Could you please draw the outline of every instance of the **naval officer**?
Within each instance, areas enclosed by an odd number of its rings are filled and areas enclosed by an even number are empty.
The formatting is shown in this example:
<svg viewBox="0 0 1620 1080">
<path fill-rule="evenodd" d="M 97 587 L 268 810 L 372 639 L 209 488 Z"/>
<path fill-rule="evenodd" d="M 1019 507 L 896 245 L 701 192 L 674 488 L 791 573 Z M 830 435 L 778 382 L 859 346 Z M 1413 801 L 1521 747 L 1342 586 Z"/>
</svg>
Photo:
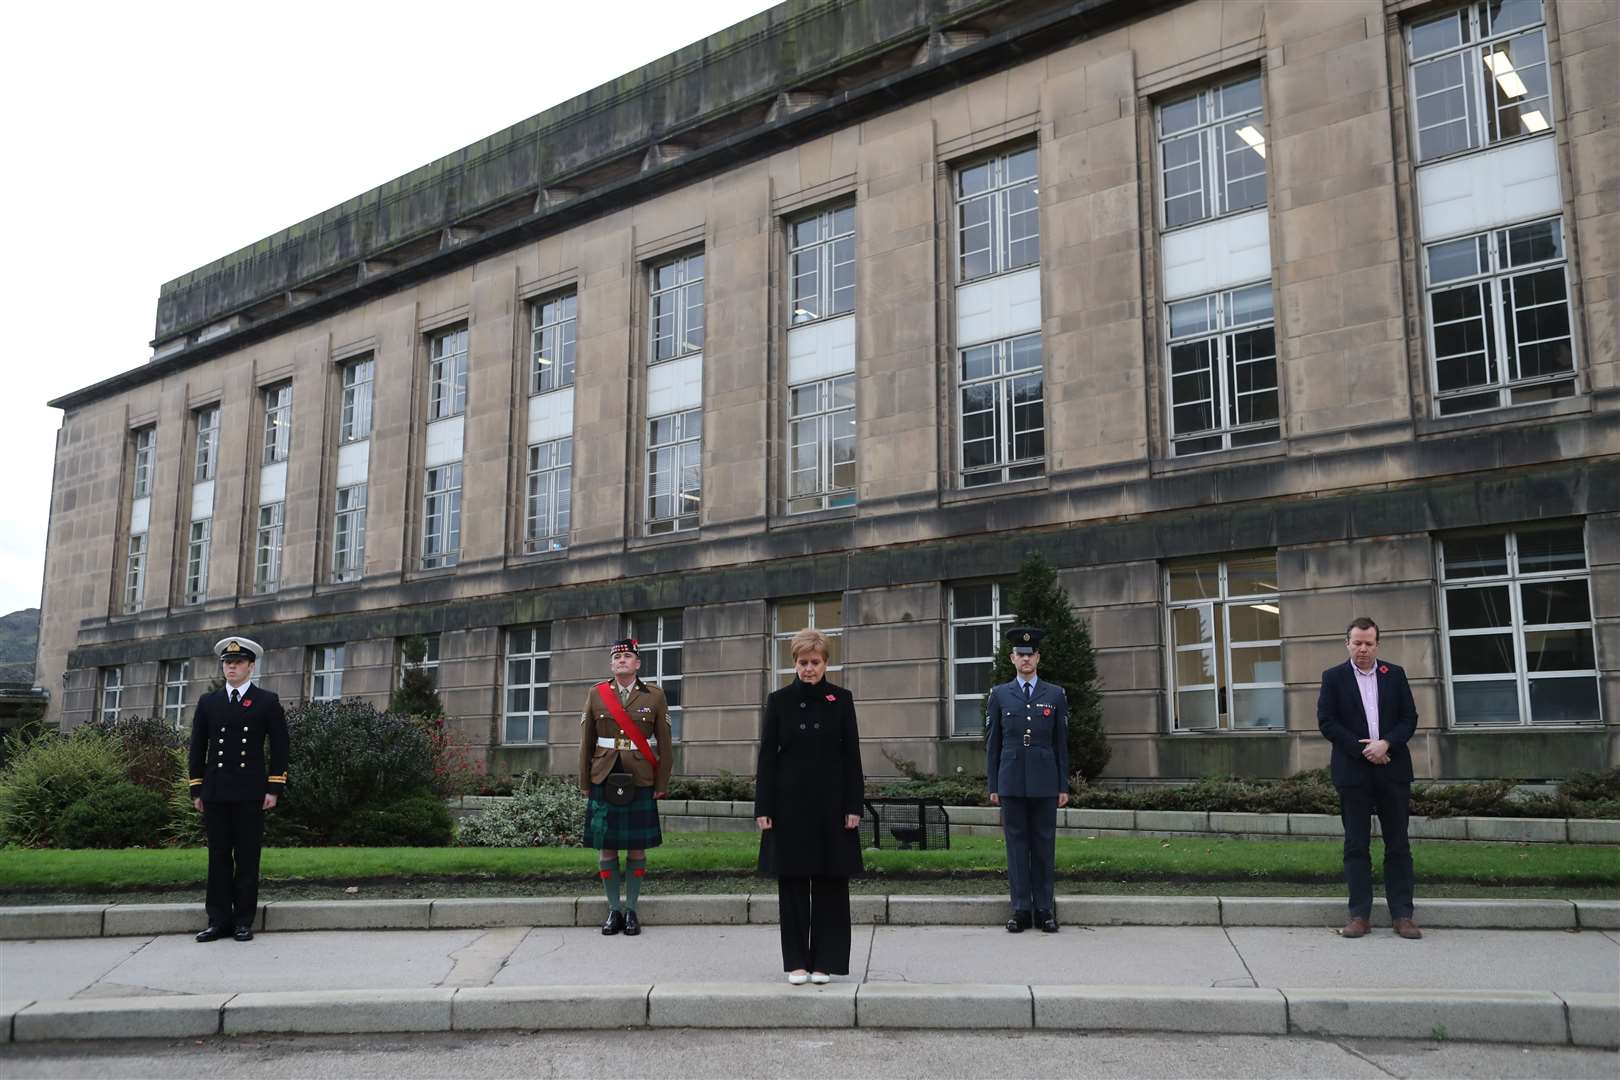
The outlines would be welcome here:
<svg viewBox="0 0 1620 1080">
<path fill-rule="evenodd" d="M 262 651 L 257 641 L 234 635 L 215 643 L 226 685 L 201 697 L 194 716 L 189 747 L 189 784 L 195 808 L 203 814 L 209 852 L 206 899 L 207 926 L 195 936 L 198 942 L 209 942 L 228 936 L 243 942 L 251 940 L 258 907 L 257 895 L 264 812 L 275 807 L 286 786 L 289 750 L 288 728 L 278 695 L 252 682 L 253 669 Z M 269 741 L 267 776 L 265 745 Z"/>
<path fill-rule="evenodd" d="M 1069 753 L 1067 739 L 1068 703 L 1064 689 L 1037 676 L 1043 629 L 1017 626 L 1007 631 L 1016 678 L 991 690 L 987 705 L 987 779 L 990 803 L 1001 807 L 1007 855 L 1012 914 L 1005 926 L 1013 934 L 1038 925 L 1043 932 L 1057 932 L 1054 897 L 1056 811 L 1068 803 Z"/>
</svg>

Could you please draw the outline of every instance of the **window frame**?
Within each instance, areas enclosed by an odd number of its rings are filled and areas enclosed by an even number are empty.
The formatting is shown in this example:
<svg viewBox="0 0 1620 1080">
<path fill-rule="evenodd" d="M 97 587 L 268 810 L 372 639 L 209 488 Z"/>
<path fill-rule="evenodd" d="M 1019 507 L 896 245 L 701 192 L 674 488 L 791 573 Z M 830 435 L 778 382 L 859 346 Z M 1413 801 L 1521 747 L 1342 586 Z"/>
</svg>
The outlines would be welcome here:
<svg viewBox="0 0 1620 1080">
<path fill-rule="evenodd" d="M 159 697 L 160 714 L 177 729 L 183 728 L 185 718 L 186 694 L 191 678 L 192 659 L 187 658 L 163 660 L 160 676 Z M 174 678 L 176 665 L 179 669 L 179 678 Z"/>
<path fill-rule="evenodd" d="M 983 738 L 986 731 L 984 713 L 984 693 L 961 693 L 958 681 L 958 664 L 989 664 L 991 685 L 993 686 L 994 666 L 1004 633 L 1017 619 L 1017 614 L 1004 604 L 1007 593 L 1014 583 L 1008 580 L 954 582 L 948 586 L 947 607 L 948 722 L 949 726 L 948 738 Z M 992 652 L 987 656 L 960 657 L 957 651 L 957 631 L 959 627 L 990 626 L 992 633 Z M 958 590 L 986 587 L 991 591 L 991 614 L 987 616 L 957 616 Z M 958 707 L 971 701 L 979 711 L 979 723 L 973 731 L 962 730 L 958 722 Z"/>
<path fill-rule="evenodd" d="M 395 638 L 395 687 L 402 687 L 405 673 L 413 668 L 429 673 L 435 690 L 438 690 L 438 673 L 440 665 L 440 634 L 436 632 L 429 632 L 416 635 L 406 635 L 420 637 L 424 642 L 424 658 L 419 664 L 411 664 L 406 658 L 403 646 L 405 638 Z"/>
<path fill-rule="evenodd" d="M 114 723 L 119 720 L 122 710 L 123 683 L 124 665 L 112 665 L 99 668 L 97 715 L 103 723 Z"/>
<path fill-rule="evenodd" d="M 1423 308 L 1432 408 L 1437 417 L 1473 415 L 1516 405 L 1577 396 L 1581 369 L 1569 269 L 1569 254 L 1564 218 L 1559 214 L 1422 244 Z M 1517 299 L 1513 281 L 1555 270 L 1562 271 L 1570 366 L 1567 372 L 1517 379 L 1506 378 L 1509 367 L 1518 367 L 1520 341 L 1515 317 L 1511 344 L 1503 304 L 1511 297 Z M 1487 300 L 1477 318 L 1446 320 L 1447 327 L 1475 322 L 1484 323 L 1487 331 L 1481 337 L 1486 365 L 1495 369 L 1495 379 L 1446 392 L 1440 389 L 1439 323 L 1436 318 L 1435 299 L 1438 295 L 1460 293 L 1472 288 Z M 1512 233 L 1554 223 L 1558 249 L 1557 256 L 1510 265 L 1503 249 L 1512 250 Z M 1476 246 L 1476 261 L 1482 253 L 1484 270 L 1435 281 L 1432 265 L 1436 249 L 1471 242 Z M 1494 394 L 1496 403 L 1447 411 L 1446 404 L 1481 399 Z M 1552 304 L 1537 304 L 1511 310 L 1513 315 Z M 1561 340 L 1556 338 L 1541 338 L 1529 343 L 1534 345 Z M 1447 361 L 1477 354 L 1470 352 L 1452 354 Z"/>
<path fill-rule="evenodd" d="M 1519 141 L 1547 136 L 1556 130 L 1546 8 L 1543 0 L 1538 20 L 1494 32 L 1487 25 L 1488 2 L 1474 1 L 1408 20 L 1402 28 L 1412 161 L 1420 167 Z M 1518 71 L 1541 66 L 1547 92 L 1528 97 L 1528 91 L 1511 97 L 1527 97 L 1526 104 L 1546 97 L 1546 111 L 1531 110 L 1541 117 L 1542 126 L 1507 136 L 1492 136 L 1492 130 L 1498 128 L 1503 107 L 1497 103 L 1497 88 L 1511 75 L 1524 87 Z M 1424 156 L 1423 132 L 1458 122 L 1456 117 L 1423 127 L 1420 101 L 1459 87 L 1463 89 L 1464 105 L 1463 118 L 1469 140 L 1468 146 Z M 1485 52 L 1531 36 L 1540 36 L 1541 58 L 1520 68 L 1508 61 L 1509 72 L 1495 75 L 1498 66 L 1484 61 Z M 1463 81 L 1423 95 L 1419 95 L 1417 70 L 1455 57 L 1461 58 Z M 1421 29 L 1462 17 L 1463 33 L 1460 42 L 1417 55 L 1414 35 Z M 1487 79 L 1480 69 L 1494 73 Z"/>
<path fill-rule="evenodd" d="M 218 465 L 220 426 L 220 407 L 217 403 L 198 408 L 193 411 L 193 423 L 195 435 L 193 483 L 209 482 L 216 478 Z"/>
<path fill-rule="evenodd" d="M 345 643 L 327 643 L 310 646 L 308 654 L 309 660 L 309 673 L 307 686 L 308 698 L 311 702 L 325 702 L 342 700 L 342 683 L 345 665 Z"/>
<path fill-rule="evenodd" d="M 529 302 L 530 322 L 529 395 L 533 396 L 574 386 L 577 360 L 577 290 L 569 289 L 536 298 Z M 557 362 L 547 359 L 548 349 L 557 352 Z M 549 374 L 555 376 L 549 380 L 544 377 Z"/>
<path fill-rule="evenodd" d="M 701 527 L 702 490 L 703 410 L 701 406 L 648 418 L 646 430 L 644 513 L 643 526 L 645 535 L 654 536 L 696 531 Z M 670 422 L 670 437 L 667 441 L 655 442 L 659 432 L 658 424 Z M 658 499 L 669 499 L 671 512 L 660 516 L 656 511 Z M 658 479 L 661 472 L 668 472 L 668 491 L 663 490 Z M 660 455 L 669 454 L 670 469 L 662 469 Z M 689 512 L 678 512 L 684 500 L 694 504 Z M 689 474 L 695 469 L 696 485 L 688 485 Z M 686 460 L 689 454 L 696 454 L 695 466 Z M 695 425 L 695 433 L 690 430 Z"/>
<path fill-rule="evenodd" d="M 786 436 L 784 489 L 786 512 L 791 515 L 855 506 L 857 501 L 858 438 L 855 374 L 849 373 L 814 378 L 787 388 L 785 428 Z M 806 470 L 796 468 L 797 433 L 802 426 L 814 426 L 815 432 L 814 445 L 816 449 L 814 489 L 795 493 L 795 478 Z M 813 389 L 817 404 L 810 412 L 794 413 L 799 393 Z M 850 483 L 841 486 L 835 482 L 838 472 L 847 465 Z M 848 455 L 845 461 L 835 460 L 841 444 L 847 445 Z M 848 435 L 839 435 L 836 430 L 847 415 Z M 848 402 L 841 404 L 837 396 L 841 388 L 848 388 Z"/>
<path fill-rule="evenodd" d="M 537 554 L 567 551 L 571 525 L 572 435 L 531 444 L 527 447 L 524 498 L 524 554 Z M 538 507 L 543 494 L 545 506 L 543 514 Z"/>
<path fill-rule="evenodd" d="M 1040 147 L 1036 142 L 1004 148 L 990 155 L 974 157 L 955 165 L 951 171 L 953 258 L 953 277 L 955 285 L 960 286 L 1041 265 L 1039 184 L 1040 180 Z M 964 175 L 989 165 L 989 174 L 984 190 L 964 194 Z M 966 267 L 969 255 L 988 251 L 989 269 L 969 274 Z M 1034 232 L 1012 239 L 1011 224 L 1014 218 L 1033 218 Z M 966 249 L 968 230 L 983 227 L 987 230 L 987 246 Z M 966 223 L 968 205 L 982 201 L 989 207 L 983 222 Z M 1015 210 L 1010 208 L 1014 191 L 1030 188 L 1032 202 L 1029 206 Z M 1013 178 L 1011 173 L 1016 159 L 1021 159 L 1029 154 L 1033 165 L 1030 175 Z M 1033 241 L 1033 257 L 1014 262 L 1013 247 Z"/>
<path fill-rule="evenodd" d="M 844 621 L 845 598 L 842 592 L 795 597 L 775 598 L 771 603 L 771 633 L 769 661 L 777 689 L 786 686 L 796 678 L 796 667 L 792 664 L 790 655 L 785 657 L 779 654 L 800 630 L 812 628 L 819 630 L 826 636 L 835 655 L 828 658 L 826 677 L 842 672 L 845 666 L 843 654 L 842 638 L 846 628 Z M 806 603 L 808 623 L 804 626 L 785 629 L 781 626 L 782 605 Z M 834 600 L 838 606 L 836 625 L 831 626 L 819 626 L 818 605 Z M 788 666 L 781 666 L 785 659 Z"/>
<path fill-rule="evenodd" d="M 155 425 L 146 425 L 132 431 L 132 499 L 137 500 L 150 497 L 152 493 L 155 452 Z"/>
<path fill-rule="evenodd" d="M 656 685 L 665 693 L 673 742 L 681 740 L 684 724 L 684 616 L 684 609 L 668 609 L 634 614 L 625 617 L 622 628 L 625 636 L 636 640 L 641 666 L 638 676 L 645 682 Z M 673 675 L 667 673 L 671 657 L 675 658 L 680 671 Z M 653 636 L 643 634 L 645 620 L 653 620 Z M 653 657 L 656 674 L 646 675 L 648 657 Z M 670 635 L 670 620 L 678 621 L 678 634 Z"/>
<path fill-rule="evenodd" d="M 955 400 L 957 478 L 960 489 L 967 490 L 1046 476 L 1046 445 L 1045 352 L 1041 330 L 957 348 Z M 989 464 L 968 467 L 968 417 L 988 412 L 994 415 L 994 432 L 990 438 L 994 446 L 995 460 Z M 1017 385 L 1032 378 L 1039 380 L 1040 427 L 1017 430 L 1017 409 L 1030 406 L 1016 402 Z M 987 385 L 992 388 L 993 403 L 989 410 L 966 411 L 967 393 Z M 967 377 L 968 354 L 990 349 L 990 374 Z M 1041 446 L 1039 456 L 1014 458 L 1019 438 L 1038 432 Z M 1018 344 L 1032 340 L 1037 343 L 1037 364 L 1015 368 Z M 974 443 L 987 441 L 979 437 Z"/>
<path fill-rule="evenodd" d="M 553 654 L 552 624 L 547 622 L 502 628 L 502 667 L 500 740 L 502 745 L 547 745 L 550 741 L 550 695 L 552 674 L 550 666 Z M 522 717 L 529 738 L 521 740 L 511 739 L 510 725 L 516 717 Z M 520 684 L 511 679 L 513 662 L 528 664 L 528 680 Z M 527 692 L 527 708 L 513 709 L 513 694 L 520 689 Z M 520 633 L 529 634 L 527 649 L 513 652 L 514 635 Z M 536 689 L 545 690 L 546 706 L 543 710 L 535 708 Z M 547 674 L 543 681 L 536 678 L 537 665 L 544 662 Z M 542 632 L 545 637 L 543 649 L 539 647 Z"/>
<path fill-rule="evenodd" d="M 427 419 L 429 423 L 465 415 L 467 401 L 469 357 L 469 328 L 464 324 L 428 334 L 428 368 Z"/>
<path fill-rule="evenodd" d="M 211 548 L 212 518 L 192 520 L 189 525 L 183 599 L 185 605 L 201 604 L 207 599 L 208 577 Z"/>
<path fill-rule="evenodd" d="M 698 249 L 656 261 L 647 268 L 648 298 L 648 366 L 703 353 L 706 343 L 706 251 Z M 667 314 L 661 310 L 662 300 L 667 297 L 675 298 L 674 307 Z M 672 280 L 661 288 L 658 283 L 660 272 L 672 271 Z M 660 356 L 659 342 L 668 338 L 672 351 Z M 661 334 L 658 327 L 666 317 L 669 321 L 669 334 Z M 692 337 L 695 329 L 697 337 L 694 345 Z M 697 268 L 696 274 L 691 273 L 694 263 Z"/>
<path fill-rule="evenodd" d="M 1272 577 L 1277 575 L 1275 550 L 1231 553 L 1166 561 L 1160 565 L 1163 590 L 1166 675 L 1166 700 L 1169 734 L 1216 735 L 1274 734 L 1287 732 L 1286 682 L 1283 670 L 1283 638 L 1280 625 L 1281 585 L 1271 591 L 1236 593 L 1231 590 L 1231 565 L 1270 556 Z M 1275 691 L 1282 709 L 1278 724 L 1238 726 L 1235 699 L 1239 691 Z M 1186 599 L 1173 599 L 1173 575 L 1177 569 L 1218 562 L 1217 595 Z M 1278 637 L 1233 641 L 1230 616 L 1233 606 L 1250 606 L 1278 617 Z M 1233 649 L 1277 649 L 1277 679 L 1239 682 L 1234 677 L 1232 661 Z M 1215 725 L 1205 727 L 1183 726 L 1178 696 L 1183 692 L 1214 690 L 1216 695 Z M 1184 645 L 1177 642 L 1175 620 L 1177 610 L 1211 609 L 1211 638 Z M 1180 653 L 1195 653 L 1208 651 L 1214 661 L 1213 682 L 1182 685 L 1179 681 L 1177 658 Z M 1221 708 L 1224 686 L 1225 710 Z"/>
<path fill-rule="evenodd" d="M 1163 234 L 1268 207 L 1269 200 L 1268 128 L 1266 118 L 1265 81 L 1261 72 L 1249 71 L 1193 90 L 1168 96 L 1155 103 L 1153 119 L 1157 220 Z M 1169 172 L 1190 167 L 1190 162 L 1169 166 L 1167 146 L 1196 138 L 1198 149 L 1200 215 L 1171 224 L 1169 207 L 1172 201 L 1189 198 L 1191 190 L 1170 194 Z M 1193 102 L 1196 116 L 1194 123 L 1167 133 L 1165 111 Z M 1259 177 L 1262 199 L 1236 207 L 1232 206 L 1231 188 Z M 1232 157 L 1246 153 L 1258 155 L 1262 168 L 1234 180 L 1229 171 Z M 1253 83 L 1258 103 L 1226 111 L 1225 95 Z M 1234 149 L 1226 140 L 1229 133 L 1246 145 Z M 1241 134 L 1245 130 L 1255 132 L 1252 139 Z"/>
<path fill-rule="evenodd" d="M 1164 347 L 1167 440 L 1172 457 L 1187 458 L 1206 453 L 1278 443 L 1282 438 L 1280 358 L 1277 348 L 1275 294 L 1269 279 L 1163 303 L 1161 311 Z M 1213 427 L 1178 435 L 1174 349 L 1208 342 L 1212 397 L 1208 399 L 1216 421 Z M 1275 416 L 1269 420 L 1240 422 L 1236 415 L 1239 396 L 1258 396 L 1266 391 L 1235 391 L 1237 363 L 1259 364 L 1264 358 L 1249 357 L 1241 362 L 1235 355 L 1234 341 L 1240 335 L 1270 330 L 1272 336 L 1271 364 L 1274 378 L 1270 392 L 1274 398 Z M 1244 322 L 1233 321 L 1237 295 L 1261 287 L 1266 289 L 1269 316 Z M 1210 317 L 1202 330 L 1175 336 L 1172 308 L 1204 301 Z M 1182 450 L 1180 444 L 1205 442 L 1218 439 L 1219 445 Z M 1196 373 L 1182 371 L 1181 378 Z M 1197 402 L 1183 402 L 1181 408 Z"/>
<path fill-rule="evenodd" d="M 138 614 L 144 607 L 145 574 L 148 551 L 148 533 L 131 534 L 127 539 L 121 609 L 124 614 Z"/>
<path fill-rule="evenodd" d="M 857 296 L 856 289 L 857 261 L 855 249 L 856 229 L 854 202 L 845 202 L 792 218 L 786 224 L 787 249 L 784 297 L 787 309 L 784 323 L 791 329 L 854 314 Z M 799 281 L 809 275 L 800 273 L 800 257 L 814 260 L 814 269 L 809 272 L 816 279 L 813 294 L 800 292 Z M 798 234 L 806 225 L 815 227 L 815 238 L 803 239 Z M 840 260 L 837 251 L 847 241 L 849 258 Z M 848 270 L 848 284 L 839 284 L 838 275 L 845 266 Z M 847 307 L 838 310 L 839 295 L 848 292 Z M 814 309 L 802 305 L 807 299 Z M 847 228 L 842 227 L 847 214 Z"/>
<path fill-rule="evenodd" d="M 369 440 L 373 425 L 375 374 L 375 358 L 371 354 L 343 362 L 340 372 L 339 442 L 344 445 Z"/>
<path fill-rule="evenodd" d="M 1442 650 L 1442 674 L 1445 684 L 1448 729 L 1462 731 L 1515 731 L 1561 729 L 1587 730 L 1604 725 L 1602 682 L 1603 669 L 1598 661 L 1599 634 L 1592 596 L 1590 542 L 1584 522 L 1523 523 L 1497 528 L 1446 533 L 1436 536 L 1435 553 Z M 1506 673 L 1454 674 L 1451 642 L 1458 638 L 1503 636 L 1504 629 L 1510 631 L 1514 668 L 1511 677 L 1515 684 L 1516 723 L 1464 722 L 1459 719 L 1455 695 L 1456 684 L 1506 682 Z M 1535 722 L 1529 685 L 1534 681 L 1592 679 L 1598 715 L 1591 720 Z M 1523 608 L 1523 585 L 1554 584 L 1577 581 L 1585 583 L 1587 619 L 1581 622 L 1528 623 Z M 1586 631 L 1592 644 L 1593 666 L 1588 669 L 1558 669 L 1548 672 L 1531 673 L 1526 638 L 1529 633 Z M 1519 559 L 1520 535 L 1573 527 L 1580 529 L 1582 568 L 1524 572 Z M 1447 577 L 1446 542 L 1499 534 L 1504 538 L 1504 573 Z M 1506 589 L 1509 602 L 1509 625 L 1452 629 L 1449 597 L 1453 592 L 1480 591 L 1495 588 Z"/>
<path fill-rule="evenodd" d="M 256 595 L 267 595 L 276 592 L 279 587 L 282 553 L 285 537 L 285 501 L 259 505 L 255 533 L 255 554 L 252 592 Z"/>
<path fill-rule="evenodd" d="M 462 462 L 457 461 L 427 468 L 424 479 L 421 568 L 425 570 L 442 569 L 457 566 L 459 561 L 463 480 Z M 435 476 L 443 478 L 440 486 L 435 487 Z M 435 519 L 443 523 L 439 529 L 434 526 Z"/>
<path fill-rule="evenodd" d="M 364 573 L 366 522 L 368 501 L 368 483 L 362 482 L 337 488 L 334 497 L 333 532 L 333 545 L 330 580 L 334 583 L 346 583 L 362 580 Z"/>
<path fill-rule="evenodd" d="M 262 388 L 262 400 L 264 409 L 263 442 L 261 465 L 269 465 L 287 461 L 290 455 L 291 430 L 292 420 L 291 416 L 293 387 L 291 380 L 284 380 Z"/>
</svg>

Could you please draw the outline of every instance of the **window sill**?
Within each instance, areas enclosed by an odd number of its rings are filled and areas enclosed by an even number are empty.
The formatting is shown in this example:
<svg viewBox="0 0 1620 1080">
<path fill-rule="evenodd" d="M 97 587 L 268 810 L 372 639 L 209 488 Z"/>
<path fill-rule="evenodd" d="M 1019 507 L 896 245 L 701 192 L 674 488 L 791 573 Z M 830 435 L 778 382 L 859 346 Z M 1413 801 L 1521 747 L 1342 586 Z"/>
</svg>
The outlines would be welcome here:
<svg viewBox="0 0 1620 1080">
<path fill-rule="evenodd" d="M 626 542 L 626 549 L 631 550 L 697 541 L 701 539 L 702 531 L 701 527 L 697 529 L 683 530 L 651 536 L 645 535 L 628 538 Z"/>
<path fill-rule="evenodd" d="M 1532 732 L 1582 732 L 1603 731 L 1608 729 L 1601 718 L 1582 722 L 1501 725 L 1480 725 L 1476 726 L 1453 724 L 1444 729 L 1447 734 L 1491 735 L 1504 734 L 1520 734 Z"/>
<path fill-rule="evenodd" d="M 1294 733 L 1283 727 L 1270 728 L 1192 729 L 1173 729 L 1166 733 L 1171 737 L 1220 737 L 1287 736 Z"/>
<path fill-rule="evenodd" d="M 768 529 L 788 529 L 833 521 L 853 519 L 857 516 L 858 510 L 858 506 L 836 507 L 794 514 L 774 514 L 768 522 Z"/>
<path fill-rule="evenodd" d="M 1050 490 L 1050 476 L 1043 476 L 1004 482 L 972 488 L 957 488 L 942 492 L 940 497 L 941 505 L 951 505 L 1023 494 L 1029 492 Z"/>
<path fill-rule="evenodd" d="M 1169 236 L 1184 231 L 1198 228 L 1216 222 L 1259 211 L 1269 211 L 1269 202 L 1234 210 L 1229 210 L 1194 221 L 1172 226 L 1160 226 L 1159 233 L 1161 237 Z"/>
<path fill-rule="evenodd" d="M 566 560 L 570 550 L 565 547 L 559 550 L 548 549 L 543 551 L 527 552 L 520 550 L 513 557 L 512 562 L 517 565 L 522 565 Z"/>
<path fill-rule="evenodd" d="M 1040 268 L 1042 264 L 1038 261 L 1027 264 L 1002 269 L 965 280 L 955 280 L 954 285 L 958 288 L 963 288 L 999 278 Z"/>
<path fill-rule="evenodd" d="M 1179 457 L 1155 459 L 1150 466 L 1152 475 L 1171 474 L 1252 461 L 1286 457 L 1286 446 L 1281 441 L 1249 447 L 1233 448 Z"/>
<path fill-rule="evenodd" d="M 1557 135 L 1557 128 L 1549 128 L 1548 130 L 1502 139 L 1482 145 L 1420 161 L 1415 163 L 1415 169 L 1419 171 L 1428 167 L 1458 160 L 1490 151 L 1501 147 L 1528 142 L 1543 138 L 1555 139 Z"/>
<path fill-rule="evenodd" d="M 1583 392 L 1570 397 L 1551 401 L 1512 405 L 1454 416 L 1419 418 L 1416 422 L 1416 432 L 1419 437 L 1449 434 L 1542 419 L 1547 419 L 1590 412 L 1592 408 L 1590 396 Z"/>
</svg>

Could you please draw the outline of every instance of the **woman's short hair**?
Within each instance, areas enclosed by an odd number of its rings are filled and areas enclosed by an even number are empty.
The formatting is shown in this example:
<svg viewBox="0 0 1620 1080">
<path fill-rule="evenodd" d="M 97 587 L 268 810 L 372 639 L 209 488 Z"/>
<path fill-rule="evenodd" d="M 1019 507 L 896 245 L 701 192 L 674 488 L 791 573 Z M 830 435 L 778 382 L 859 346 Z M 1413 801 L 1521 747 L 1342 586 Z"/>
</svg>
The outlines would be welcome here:
<svg viewBox="0 0 1620 1080">
<path fill-rule="evenodd" d="M 789 643 L 790 652 L 795 661 L 804 653 L 814 651 L 820 654 L 824 661 L 830 660 L 830 644 L 828 638 L 821 632 L 813 628 L 806 628 L 794 634 Z"/>
</svg>

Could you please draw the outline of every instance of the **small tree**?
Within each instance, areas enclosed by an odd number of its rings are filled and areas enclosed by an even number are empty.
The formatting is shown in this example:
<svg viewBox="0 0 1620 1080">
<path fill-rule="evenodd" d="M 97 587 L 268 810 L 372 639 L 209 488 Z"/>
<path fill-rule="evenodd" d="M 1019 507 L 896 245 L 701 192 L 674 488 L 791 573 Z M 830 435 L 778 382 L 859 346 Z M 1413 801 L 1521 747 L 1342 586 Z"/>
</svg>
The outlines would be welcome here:
<svg viewBox="0 0 1620 1080">
<path fill-rule="evenodd" d="M 432 678 L 424 666 L 427 643 L 425 638 L 417 634 L 401 640 L 401 649 L 403 657 L 401 685 L 391 694 L 389 713 L 433 718 L 444 716 L 444 710 Z"/>
<path fill-rule="evenodd" d="M 1102 705 L 1095 654 L 1088 623 L 1076 616 L 1054 570 L 1041 556 L 1032 554 L 1020 567 L 1010 590 L 1008 607 L 1016 613 L 1017 624 L 1039 627 L 1045 631 L 1040 650 L 1039 677 L 1063 687 L 1069 702 L 1068 741 L 1071 772 L 1089 781 L 1100 775 L 1111 754 L 1102 723 Z M 998 643 L 992 683 L 1003 683 L 1015 677 L 1009 643 L 1004 639 Z"/>
</svg>

